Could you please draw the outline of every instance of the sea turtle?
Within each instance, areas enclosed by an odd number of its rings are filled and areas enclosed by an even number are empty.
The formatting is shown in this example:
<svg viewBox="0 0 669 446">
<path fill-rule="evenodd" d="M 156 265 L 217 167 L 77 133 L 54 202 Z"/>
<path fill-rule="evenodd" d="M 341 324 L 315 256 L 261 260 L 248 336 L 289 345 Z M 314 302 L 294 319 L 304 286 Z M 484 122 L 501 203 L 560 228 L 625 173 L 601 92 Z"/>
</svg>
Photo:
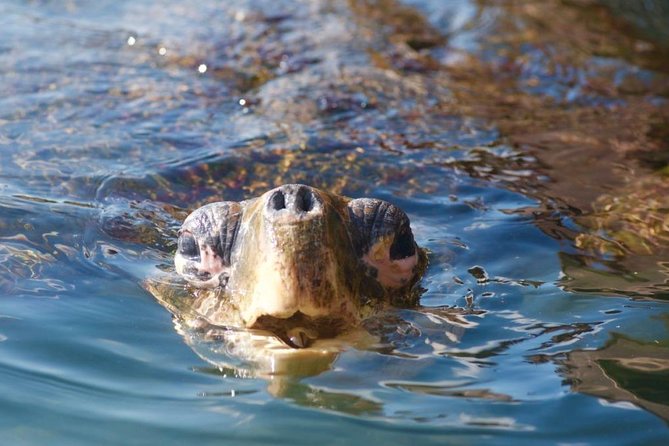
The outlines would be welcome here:
<svg viewBox="0 0 669 446">
<path fill-rule="evenodd" d="M 271 337 L 292 348 L 307 348 L 317 340 L 337 337 L 362 324 L 365 319 L 391 305 L 415 305 L 418 292 L 414 288 L 427 263 L 425 252 L 417 246 L 406 214 L 398 207 L 386 201 L 369 198 L 350 199 L 302 184 L 287 184 L 268 191 L 259 197 L 239 202 L 224 201 L 208 204 L 192 212 L 185 220 L 179 232 L 174 268 L 183 281 L 155 279 L 147 282 L 147 289 L 188 325 L 205 325 L 222 329 L 244 330 Z"/>
</svg>

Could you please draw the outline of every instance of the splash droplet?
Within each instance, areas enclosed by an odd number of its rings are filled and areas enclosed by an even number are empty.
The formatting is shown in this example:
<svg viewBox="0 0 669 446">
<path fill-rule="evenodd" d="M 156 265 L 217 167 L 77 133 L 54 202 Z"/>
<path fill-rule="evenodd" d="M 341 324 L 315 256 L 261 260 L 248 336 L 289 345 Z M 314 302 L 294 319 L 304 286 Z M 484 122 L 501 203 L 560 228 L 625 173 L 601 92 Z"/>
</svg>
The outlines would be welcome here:
<svg viewBox="0 0 669 446">
<path fill-rule="evenodd" d="M 198 67 L 198 72 L 201 73 L 205 73 L 207 71 L 207 67 L 206 64 L 200 64 Z"/>
<path fill-rule="evenodd" d="M 127 40 L 127 44 L 130 46 L 133 46 L 136 42 L 136 38 L 133 36 L 129 36 Z"/>
<path fill-rule="evenodd" d="M 484 284 L 488 282 L 488 274 L 483 267 L 477 265 L 468 269 L 468 271 L 476 280 L 478 284 Z"/>
<path fill-rule="evenodd" d="M 467 307 L 472 307 L 474 303 L 475 296 L 472 290 L 468 288 L 467 292 L 464 297 L 466 302 Z"/>
</svg>

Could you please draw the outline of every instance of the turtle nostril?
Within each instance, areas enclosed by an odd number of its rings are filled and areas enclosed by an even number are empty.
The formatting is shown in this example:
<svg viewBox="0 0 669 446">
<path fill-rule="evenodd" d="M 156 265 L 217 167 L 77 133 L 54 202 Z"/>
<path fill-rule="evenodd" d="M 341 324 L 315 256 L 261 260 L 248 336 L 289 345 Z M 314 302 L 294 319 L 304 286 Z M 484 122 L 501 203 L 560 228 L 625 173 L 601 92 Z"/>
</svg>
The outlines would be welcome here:
<svg viewBox="0 0 669 446">
<path fill-rule="evenodd" d="M 289 184 L 276 188 L 268 193 L 264 207 L 267 217 L 271 219 L 279 219 L 282 221 L 300 222 L 323 215 L 323 200 L 318 191 L 308 186 L 297 184 Z"/>
<path fill-rule="evenodd" d="M 314 201 L 313 192 L 309 188 L 303 187 L 297 190 L 295 198 L 295 202 L 294 206 L 296 211 L 301 212 L 308 212 L 312 210 L 314 206 Z"/>
<path fill-rule="evenodd" d="M 271 196 L 270 201 L 270 208 L 277 211 L 284 209 L 285 209 L 286 206 L 285 201 L 285 197 L 283 192 L 279 190 L 278 190 Z"/>
</svg>

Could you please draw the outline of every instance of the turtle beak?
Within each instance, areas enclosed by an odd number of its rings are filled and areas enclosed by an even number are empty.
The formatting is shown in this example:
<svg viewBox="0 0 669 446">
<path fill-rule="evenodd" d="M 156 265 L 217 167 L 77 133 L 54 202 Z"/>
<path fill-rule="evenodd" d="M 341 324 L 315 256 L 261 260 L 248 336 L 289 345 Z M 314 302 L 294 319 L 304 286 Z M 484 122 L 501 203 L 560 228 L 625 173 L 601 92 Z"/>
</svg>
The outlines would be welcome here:
<svg viewBox="0 0 669 446">
<path fill-rule="evenodd" d="M 301 327 L 297 327 L 290 330 L 286 333 L 288 339 L 292 345 L 296 348 L 304 348 L 308 347 L 317 339 L 318 335 L 311 330 Z"/>
</svg>

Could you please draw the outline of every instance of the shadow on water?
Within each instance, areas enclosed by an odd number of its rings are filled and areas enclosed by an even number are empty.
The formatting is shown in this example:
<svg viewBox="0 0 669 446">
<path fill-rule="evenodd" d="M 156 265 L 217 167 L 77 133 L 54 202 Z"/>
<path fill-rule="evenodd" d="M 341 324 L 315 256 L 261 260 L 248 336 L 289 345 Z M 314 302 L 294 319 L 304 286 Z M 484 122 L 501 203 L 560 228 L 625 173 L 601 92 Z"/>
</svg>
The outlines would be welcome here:
<svg viewBox="0 0 669 446">
<path fill-rule="evenodd" d="M 156 374 L 169 374 L 166 393 L 189 394 L 175 403 L 207 421 L 177 427 L 184 441 L 196 426 L 217 439 L 221 410 L 236 413 L 230 420 L 254 418 L 296 429 L 294 405 L 359 416 L 372 423 L 381 422 L 390 436 L 394 422 L 445 429 L 437 432 L 511 435 L 516 440 L 588 441 L 599 427 L 624 441 L 661 444 L 666 435 L 644 411 L 624 411 L 625 401 L 667 420 L 665 306 L 669 295 L 669 51 L 666 41 L 667 2 L 599 0 L 494 1 L 382 0 L 297 2 L 252 0 L 227 4 L 206 1 L 193 8 L 159 1 L 103 2 L 94 10 L 80 2 L 31 8 L 13 0 L 0 6 L 0 70 L 4 81 L 0 113 L 0 347 L 7 352 L 0 364 L 18 378 L 35 363 L 45 370 L 71 370 L 46 352 L 42 362 L 28 356 L 49 335 L 76 359 L 79 348 L 100 349 L 138 374 L 121 388 L 101 371 L 74 373 L 72 389 L 92 378 L 105 401 L 83 394 L 99 415 L 141 432 L 121 406 L 105 406 L 119 394 L 126 397 Z M 188 211 L 211 201 L 247 199 L 281 183 L 304 183 L 350 196 L 375 196 L 396 202 L 410 214 L 418 241 L 431 252 L 421 309 L 399 311 L 383 323 L 381 341 L 349 345 L 307 360 L 285 362 L 282 374 L 233 361 L 221 341 L 192 330 L 176 317 L 177 330 L 203 362 L 188 356 L 166 372 L 156 361 L 135 360 L 133 347 L 149 358 L 154 348 L 173 349 L 175 338 L 137 340 L 140 325 L 165 315 L 163 309 L 147 309 L 139 282 L 169 270 L 176 231 Z M 26 412 L 59 410 L 20 400 L 15 392 L 29 393 L 33 384 L 20 384 L 0 405 L 13 408 L 15 426 L 29 425 Z M 30 301 L 38 298 L 56 301 L 68 309 L 35 316 Z M 117 314 L 134 315 L 139 322 L 123 326 L 130 336 L 116 343 Z M 62 331 L 73 321 L 82 326 L 76 343 Z M 80 404 L 74 397 L 67 416 L 81 425 Z M 262 405 L 279 404 L 286 414 L 253 412 Z M 34 339 L 28 335 L 33 319 L 45 333 Z M 196 377 L 175 372 L 196 361 Z M 138 414 L 159 413 L 157 406 L 137 406 Z M 107 436 L 91 430 L 82 442 Z M 150 419 L 156 429 L 166 429 L 165 420 Z M 164 395 L 140 394 L 150 404 Z M 441 442 L 424 430 L 425 442 Z M 44 385 L 58 397 L 67 392 Z M 567 383 L 575 393 L 563 394 Z"/>
</svg>

